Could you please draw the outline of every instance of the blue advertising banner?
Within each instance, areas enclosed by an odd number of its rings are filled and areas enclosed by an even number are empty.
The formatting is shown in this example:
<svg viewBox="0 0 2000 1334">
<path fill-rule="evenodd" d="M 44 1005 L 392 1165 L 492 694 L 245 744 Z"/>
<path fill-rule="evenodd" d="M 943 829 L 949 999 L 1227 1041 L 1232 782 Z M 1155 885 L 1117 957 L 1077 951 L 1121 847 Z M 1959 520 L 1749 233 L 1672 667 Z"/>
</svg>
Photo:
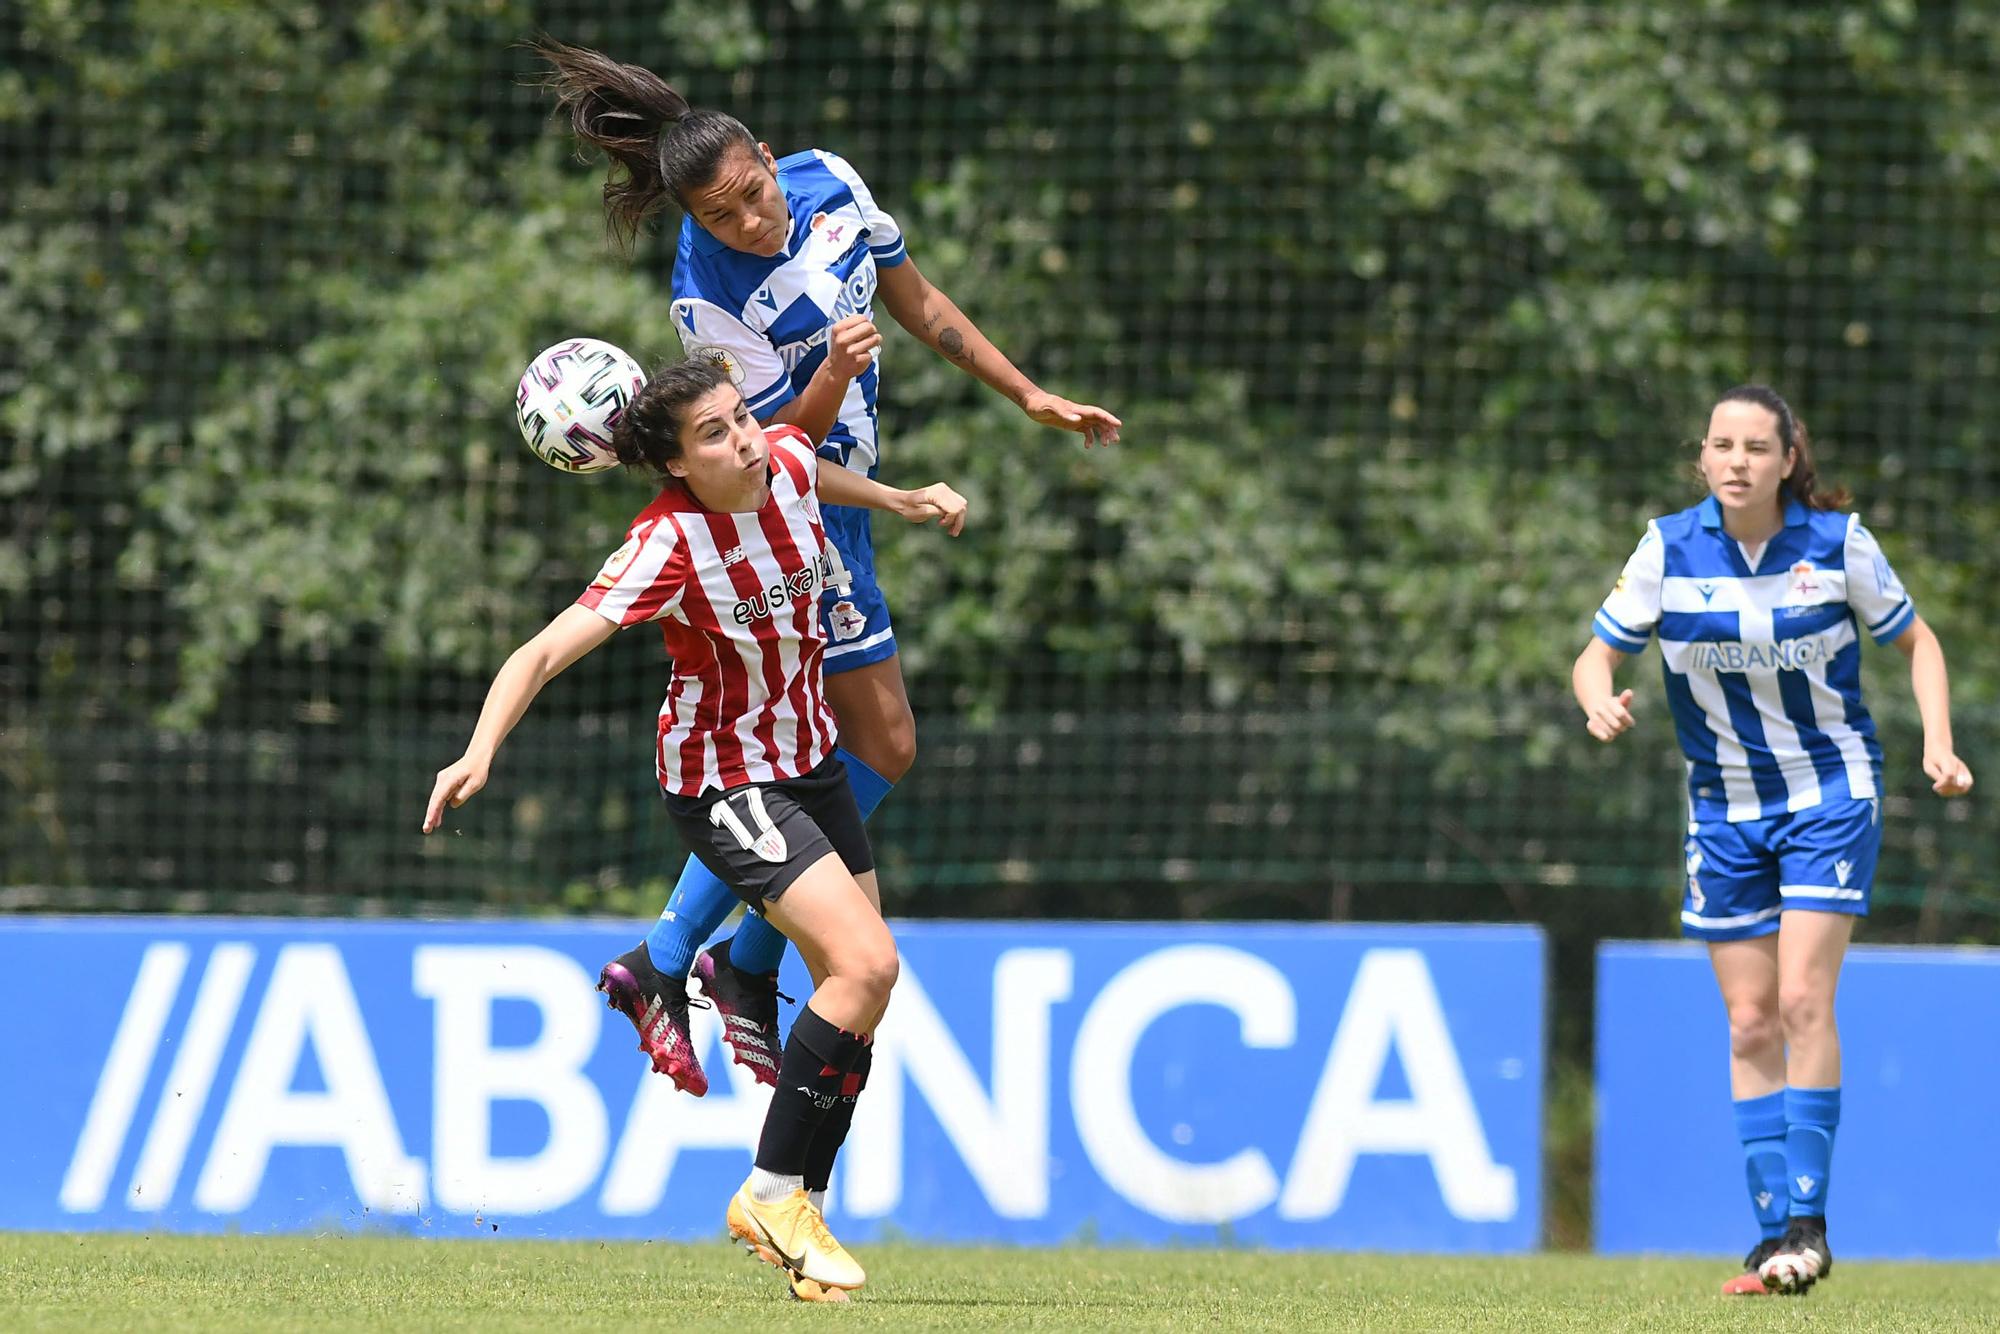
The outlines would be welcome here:
<svg viewBox="0 0 2000 1334">
<path fill-rule="evenodd" d="M 933 1241 L 1203 1243 L 1441 1251 L 1527 1251 L 1539 1241 L 1545 942 L 1533 928 L 899 923 L 904 967 L 831 1196 L 829 1219 L 849 1242 L 890 1234 Z M 387 1228 L 428 1234 L 699 1239 L 720 1235 L 725 1201 L 747 1173 L 768 1092 L 728 1059 L 712 1012 L 696 1011 L 695 1040 L 713 1087 L 697 1100 L 649 1072 L 629 1025 L 593 991 L 598 968 L 638 938 L 629 923 L 408 923 L 0 918 L 0 1072 L 0 1229 L 247 1231 Z"/>
<path fill-rule="evenodd" d="M 2000 1026 L 2000 950 L 1858 947 L 1849 952 L 1835 1004 L 1843 1052 L 1842 1107 L 1828 1195 L 1829 1237 L 1837 1258 L 1990 1260 L 2000 1256 L 2000 1156 L 1989 1148 L 2000 1098 L 2000 1069 L 1991 1058 Z M 1597 954 L 1597 1105 L 1595 1204 L 1597 1250 L 1608 1253 L 1679 1252 L 1738 1255 L 1757 1237 L 1731 1112 L 1726 1014 L 1704 948 L 1669 943 L 1606 943 Z"/>
</svg>

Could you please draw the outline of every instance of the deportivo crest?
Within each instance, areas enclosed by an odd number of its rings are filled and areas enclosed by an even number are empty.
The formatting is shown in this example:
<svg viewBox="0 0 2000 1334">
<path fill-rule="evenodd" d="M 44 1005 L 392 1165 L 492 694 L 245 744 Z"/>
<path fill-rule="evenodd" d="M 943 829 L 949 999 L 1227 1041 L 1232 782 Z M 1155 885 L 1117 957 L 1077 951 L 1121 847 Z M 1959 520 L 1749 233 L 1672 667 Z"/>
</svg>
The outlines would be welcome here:
<svg viewBox="0 0 2000 1334">
<path fill-rule="evenodd" d="M 1817 573 L 1816 567 L 1809 561 L 1801 560 L 1790 567 L 1789 591 L 1795 596 L 1803 598 L 1816 596 L 1821 590 L 1821 586 L 1815 577 Z"/>
<path fill-rule="evenodd" d="M 843 600 L 835 603 L 828 614 L 833 638 L 838 642 L 858 638 L 867 627 L 867 618 L 851 602 Z"/>
<path fill-rule="evenodd" d="M 825 241 L 837 244 L 843 240 L 851 224 L 848 220 L 838 219 L 824 212 L 815 213 L 809 224 L 809 231 L 820 233 Z"/>
</svg>

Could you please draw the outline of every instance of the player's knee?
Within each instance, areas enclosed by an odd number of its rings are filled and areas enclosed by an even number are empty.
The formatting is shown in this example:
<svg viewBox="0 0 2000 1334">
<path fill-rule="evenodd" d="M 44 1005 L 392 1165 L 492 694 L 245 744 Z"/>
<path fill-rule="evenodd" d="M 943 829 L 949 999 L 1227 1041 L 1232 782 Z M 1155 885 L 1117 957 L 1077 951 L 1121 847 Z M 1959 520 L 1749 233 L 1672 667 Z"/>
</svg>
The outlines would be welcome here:
<svg viewBox="0 0 2000 1334">
<path fill-rule="evenodd" d="M 1789 1040 L 1819 1035 L 1831 1029 L 1833 1017 L 1832 997 L 1823 988 L 1807 985 L 1781 986 L 1779 1008 L 1783 1031 Z"/>
<path fill-rule="evenodd" d="M 886 1005 L 899 975 L 900 968 L 899 955 L 893 940 L 885 930 L 878 940 L 869 941 L 855 953 L 852 964 L 852 980 L 867 993 L 877 1004 Z"/>
<path fill-rule="evenodd" d="M 1750 1059 L 1767 1054 L 1782 1043 L 1783 1034 L 1777 1008 L 1761 1001 L 1732 1003 L 1727 1010 L 1732 1055 L 1739 1059 Z"/>
<path fill-rule="evenodd" d="M 884 925 L 877 922 L 877 930 L 861 932 L 843 941 L 836 954 L 829 958 L 829 973 L 862 992 L 876 1005 L 886 1005 L 899 974 L 899 958 L 893 937 Z"/>
</svg>

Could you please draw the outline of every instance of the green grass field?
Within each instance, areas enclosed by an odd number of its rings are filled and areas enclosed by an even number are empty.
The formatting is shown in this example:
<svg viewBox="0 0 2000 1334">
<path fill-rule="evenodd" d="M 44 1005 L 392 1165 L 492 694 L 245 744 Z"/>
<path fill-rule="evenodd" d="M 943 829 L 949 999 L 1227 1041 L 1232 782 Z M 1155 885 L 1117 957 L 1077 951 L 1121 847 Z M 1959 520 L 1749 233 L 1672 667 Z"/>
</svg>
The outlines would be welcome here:
<svg viewBox="0 0 2000 1334">
<path fill-rule="evenodd" d="M 1475 1259 L 1206 1251 L 972 1250 L 877 1245 L 861 1254 L 873 1276 L 868 1292 L 848 1307 L 805 1307 L 788 1301 L 778 1276 L 720 1241 L 708 1246 L 470 1242 L 372 1238 L 155 1237 L 0 1234 L 0 1329 L 381 1330 L 641 1330 L 662 1328 L 1048 1330 L 1236 1329 L 1496 1330 L 2000 1330 L 2000 1266 L 1839 1264 L 1830 1280 L 1805 1299 L 1724 1300 L 1714 1293 L 1728 1265 L 1675 1260 L 1632 1263 L 1570 1255 Z"/>
</svg>

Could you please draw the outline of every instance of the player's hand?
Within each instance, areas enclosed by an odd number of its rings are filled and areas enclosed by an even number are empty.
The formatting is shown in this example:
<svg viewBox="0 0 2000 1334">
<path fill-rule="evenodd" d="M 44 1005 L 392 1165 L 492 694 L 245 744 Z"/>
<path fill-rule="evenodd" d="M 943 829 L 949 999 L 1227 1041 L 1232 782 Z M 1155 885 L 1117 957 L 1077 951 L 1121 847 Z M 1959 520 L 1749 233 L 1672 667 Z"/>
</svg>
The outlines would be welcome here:
<svg viewBox="0 0 2000 1334">
<path fill-rule="evenodd" d="M 852 315 L 832 325 L 826 340 L 827 353 L 825 366 L 829 374 L 841 380 L 852 380 L 863 374 L 872 363 L 883 339 L 872 320 L 863 315 Z"/>
<path fill-rule="evenodd" d="M 1587 729 L 1595 739 L 1608 743 L 1633 726 L 1634 720 L 1629 708 L 1635 693 L 1628 687 L 1616 696 L 1608 696 L 1586 709 Z"/>
<path fill-rule="evenodd" d="M 1023 400 L 1021 406 L 1030 418 L 1041 424 L 1083 434 L 1087 449 L 1093 445 L 1111 445 L 1118 441 L 1122 421 L 1103 408 L 1074 402 L 1036 389 Z"/>
<path fill-rule="evenodd" d="M 1956 797 L 1971 790 L 1974 780 L 1968 766 L 1949 750 L 1927 750 L 1923 759 L 1923 770 L 1933 781 L 1933 791 L 1942 797 Z"/>
<path fill-rule="evenodd" d="M 968 504 L 964 497 L 946 484 L 939 483 L 903 493 L 903 502 L 895 511 L 912 522 L 925 523 L 934 519 L 952 537 L 960 536 L 965 523 Z"/>
<path fill-rule="evenodd" d="M 422 832 L 428 834 L 439 828 L 446 804 L 457 809 L 486 785 L 490 769 L 490 761 L 476 758 L 468 754 L 438 772 L 422 825 Z"/>
</svg>

